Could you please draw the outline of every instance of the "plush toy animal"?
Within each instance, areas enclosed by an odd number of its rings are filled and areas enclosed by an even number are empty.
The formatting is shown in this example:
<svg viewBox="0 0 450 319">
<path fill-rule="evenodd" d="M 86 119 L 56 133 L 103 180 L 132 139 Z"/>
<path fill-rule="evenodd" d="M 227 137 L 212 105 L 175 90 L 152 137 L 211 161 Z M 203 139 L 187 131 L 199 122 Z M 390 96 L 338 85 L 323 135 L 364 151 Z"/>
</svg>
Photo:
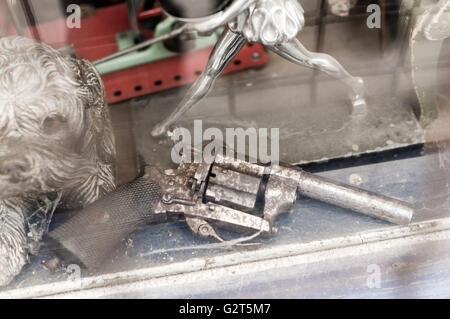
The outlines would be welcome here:
<svg viewBox="0 0 450 319">
<path fill-rule="evenodd" d="M 115 188 L 114 170 L 115 164 L 115 144 L 103 86 L 99 75 L 91 64 L 85 60 L 68 57 L 47 45 L 28 38 L 15 36 L 0 39 L 0 270 L 0 285 L 6 285 L 19 273 L 28 260 L 29 253 L 36 253 L 39 248 L 39 242 L 47 231 L 55 208 L 62 205 L 68 208 L 82 207 L 96 200 L 104 194 Z"/>
</svg>

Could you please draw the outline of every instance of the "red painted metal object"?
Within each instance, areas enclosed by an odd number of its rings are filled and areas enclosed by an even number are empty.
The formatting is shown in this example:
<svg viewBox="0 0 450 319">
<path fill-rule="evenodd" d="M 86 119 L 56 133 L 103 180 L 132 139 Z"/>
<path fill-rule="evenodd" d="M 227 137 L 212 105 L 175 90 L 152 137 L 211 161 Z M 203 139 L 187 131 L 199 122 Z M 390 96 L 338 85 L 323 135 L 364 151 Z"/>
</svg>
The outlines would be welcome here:
<svg viewBox="0 0 450 319">
<path fill-rule="evenodd" d="M 197 79 L 206 65 L 208 57 L 212 49 L 210 48 L 184 54 L 182 56 L 174 57 L 154 62 L 140 66 L 104 75 L 103 78 L 107 94 L 107 98 L 110 103 L 117 102 L 137 96 L 155 92 L 192 83 Z M 261 66 L 269 61 L 261 45 L 254 45 L 252 46 L 246 46 L 226 69 L 224 73 L 236 72 L 251 67 L 256 67 Z"/>
<path fill-rule="evenodd" d="M 163 13 L 162 9 L 158 7 L 156 7 L 156 8 L 144 11 L 139 13 L 138 18 L 140 20 L 144 20 L 148 18 L 151 18 L 161 16 Z"/>
<path fill-rule="evenodd" d="M 53 21 L 39 24 L 25 29 L 25 35 L 31 37 L 37 37 L 42 41 L 57 48 L 73 43 L 77 56 L 90 60 L 94 60 L 113 53 L 118 50 L 115 38 L 115 34 L 131 29 L 125 4 L 119 4 L 99 9 L 92 16 L 81 19 L 81 29 L 72 29 L 67 27 L 65 17 L 60 17 Z M 114 103 L 139 96 L 192 83 L 197 79 L 206 65 L 211 48 L 201 50 L 187 53 L 174 57 L 107 74 L 102 76 L 106 90 L 108 103 Z M 261 66 L 268 62 L 268 57 L 260 44 L 246 45 L 224 72 L 228 73 Z M 139 13 L 139 19 L 158 16 L 162 13 L 159 8 Z M 0 27 L 6 19 L 7 12 L 3 1 L 0 1 Z M 11 25 L 7 35 L 17 34 Z M 147 31 L 145 35 L 151 37 L 153 33 Z M 61 7 L 61 12 L 66 11 Z"/>
</svg>

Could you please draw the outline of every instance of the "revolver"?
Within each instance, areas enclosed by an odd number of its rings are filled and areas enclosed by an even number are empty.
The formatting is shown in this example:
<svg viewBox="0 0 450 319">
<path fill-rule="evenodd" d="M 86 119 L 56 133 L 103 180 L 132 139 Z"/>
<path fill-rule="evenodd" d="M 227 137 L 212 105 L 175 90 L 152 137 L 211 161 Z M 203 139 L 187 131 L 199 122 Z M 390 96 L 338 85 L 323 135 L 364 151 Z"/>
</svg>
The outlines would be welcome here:
<svg viewBox="0 0 450 319">
<path fill-rule="evenodd" d="M 276 233 L 275 220 L 280 213 L 289 211 L 299 196 L 304 196 L 397 224 L 406 225 L 412 220 L 413 208 L 408 203 L 330 180 L 307 172 L 297 167 L 286 165 L 262 165 L 221 154 L 216 154 L 211 163 L 192 163 L 182 162 L 176 170 L 167 170 L 163 172 L 152 166 L 147 166 L 143 176 L 107 195 L 98 201 L 80 211 L 67 221 L 48 234 L 48 239 L 58 245 L 72 259 L 90 269 L 97 269 L 120 242 L 139 227 L 151 223 L 160 223 L 175 219 L 184 219 L 191 230 L 199 236 L 225 241 L 215 230 L 222 227 L 232 231 L 251 233 L 256 236 L 269 236 Z"/>
</svg>

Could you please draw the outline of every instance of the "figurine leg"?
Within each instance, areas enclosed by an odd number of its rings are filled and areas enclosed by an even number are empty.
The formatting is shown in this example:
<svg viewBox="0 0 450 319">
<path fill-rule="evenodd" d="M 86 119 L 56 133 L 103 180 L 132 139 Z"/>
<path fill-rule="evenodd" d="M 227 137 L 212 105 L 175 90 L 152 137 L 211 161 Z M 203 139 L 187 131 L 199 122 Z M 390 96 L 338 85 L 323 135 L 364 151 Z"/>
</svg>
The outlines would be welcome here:
<svg viewBox="0 0 450 319">
<path fill-rule="evenodd" d="M 192 107 L 205 97 L 210 91 L 216 79 L 223 71 L 230 62 L 237 54 L 245 44 L 246 40 L 239 34 L 226 29 L 219 40 L 210 56 L 207 66 L 203 73 L 190 89 L 174 111 L 168 118 L 161 123 L 155 126 L 152 132 L 152 136 L 159 136 L 165 133 L 173 123 L 177 121 Z"/>
<path fill-rule="evenodd" d="M 351 97 L 353 108 L 353 112 L 364 112 L 366 104 L 364 97 L 364 82 L 362 78 L 358 77 L 354 77 L 346 71 L 342 65 L 335 59 L 331 56 L 326 54 L 310 52 L 302 45 L 298 39 L 291 40 L 293 41 L 272 47 L 270 49 L 284 58 L 294 63 L 323 71 L 333 77 L 342 81 L 351 88 Z"/>
</svg>

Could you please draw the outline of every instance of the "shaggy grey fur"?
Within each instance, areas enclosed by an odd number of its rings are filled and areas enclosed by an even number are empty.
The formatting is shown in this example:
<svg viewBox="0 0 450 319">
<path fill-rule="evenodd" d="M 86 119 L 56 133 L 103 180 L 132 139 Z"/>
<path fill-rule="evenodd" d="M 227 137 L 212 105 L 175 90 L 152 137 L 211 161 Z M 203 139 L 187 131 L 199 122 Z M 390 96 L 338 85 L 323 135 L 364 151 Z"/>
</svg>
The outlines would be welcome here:
<svg viewBox="0 0 450 319">
<path fill-rule="evenodd" d="M 49 46 L 34 40 L 22 37 L 0 38 L 0 270 L 0 286 L 8 284 L 21 270 L 28 260 L 28 254 L 37 252 L 40 240 L 47 230 L 55 208 L 62 205 L 68 208 L 82 207 L 96 200 L 104 194 L 114 189 L 115 144 L 103 86 L 100 77 L 90 62 L 65 56 Z"/>
</svg>

